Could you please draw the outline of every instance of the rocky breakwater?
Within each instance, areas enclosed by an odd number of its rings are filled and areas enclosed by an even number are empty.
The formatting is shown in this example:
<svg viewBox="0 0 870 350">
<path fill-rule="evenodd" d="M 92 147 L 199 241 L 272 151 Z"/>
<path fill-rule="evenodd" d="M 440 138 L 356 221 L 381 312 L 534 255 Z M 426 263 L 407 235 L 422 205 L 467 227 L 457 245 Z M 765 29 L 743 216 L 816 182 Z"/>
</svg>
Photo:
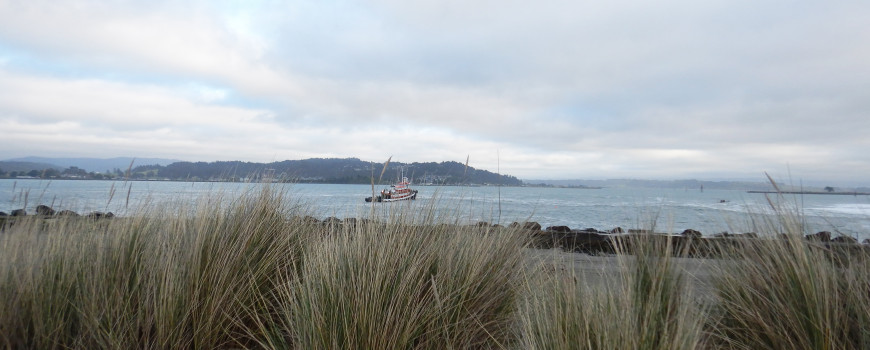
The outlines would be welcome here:
<svg viewBox="0 0 870 350">
<path fill-rule="evenodd" d="M 107 212 L 93 211 L 83 215 L 71 210 L 58 210 L 46 205 L 38 205 L 35 209 L 35 213 L 31 214 L 24 208 L 12 210 L 9 214 L 0 210 L 0 232 L 9 226 L 20 220 L 30 217 L 44 219 L 54 219 L 64 217 L 78 217 L 95 220 L 108 219 L 116 217 L 112 212 Z"/>
<path fill-rule="evenodd" d="M 626 230 L 620 227 L 605 231 L 593 228 L 573 229 L 567 226 L 551 226 L 543 228 L 537 222 L 514 222 L 509 227 L 526 229 L 533 238 L 532 246 L 541 249 L 549 249 L 558 248 L 568 252 L 585 253 L 590 255 L 624 253 L 632 254 L 637 242 L 643 241 L 658 247 L 667 247 L 675 255 L 687 257 L 710 258 L 723 257 L 741 246 L 750 245 L 762 239 L 758 234 L 751 232 L 737 234 L 724 232 L 706 236 L 698 230 L 687 229 L 679 233 L 664 233 L 635 229 Z M 828 230 L 804 236 L 804 240 L 818 247 L 840 255 L 870 254 L 870 239 L 860 242 L 852 237 L 842 235 L 834 237 Z M 779 238 L 786 239 L 782 234 Z"/>
</svg>

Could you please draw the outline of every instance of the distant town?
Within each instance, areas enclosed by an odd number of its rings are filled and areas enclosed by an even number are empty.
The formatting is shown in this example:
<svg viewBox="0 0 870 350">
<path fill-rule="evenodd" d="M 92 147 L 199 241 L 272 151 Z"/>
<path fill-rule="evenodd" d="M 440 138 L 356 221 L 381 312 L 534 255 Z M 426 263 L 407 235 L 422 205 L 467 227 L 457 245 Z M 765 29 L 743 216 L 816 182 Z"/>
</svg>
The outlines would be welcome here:
<svg viewBox="0 0 870 350">
<path fill-rule="evenodd" d="M 355 158 L 316 158 L 265 163 L 234 161 L 192 162 L 155 158 L 49 158 L 27 157 L 0 161 L 0 179 L 124 180 L 131 181 L 273 182 L 340 184 L 383 184 L 396 182 L 400 176 L 408 177 L 417 185 L 452 186 L 456 185 L 545 187 L 571 189 L 630 188 L 661 188 L 690 191 L 717 190 L 735 190 L 767 192 L 777 190 L 767 181 L 730 181 L 674 180 L 614 179 L 600 180 L 521 180 L 513 176 L 475 168 L 459 162 L 415 162 L 411 163 L 393 162 L 381 163 L 365 161 Z M 870 192 L 868 187 L 805 186 L 789 184 L 777 184 L 782 191 L 822 194 L 850 194 Z"/>
</svg>

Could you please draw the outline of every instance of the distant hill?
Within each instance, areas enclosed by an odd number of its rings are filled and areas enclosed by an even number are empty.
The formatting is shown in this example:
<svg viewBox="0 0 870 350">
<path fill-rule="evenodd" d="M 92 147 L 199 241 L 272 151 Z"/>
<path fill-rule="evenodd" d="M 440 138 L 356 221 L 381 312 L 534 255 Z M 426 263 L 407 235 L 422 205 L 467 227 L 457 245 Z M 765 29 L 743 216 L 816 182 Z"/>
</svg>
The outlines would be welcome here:
<svg viewBox="0 0 870 350">
<path fill-rule="evenodd" d="M 74 166 L 89 172 L 102 172 L 111 171 L 115 169 L 127 170 L 133 161 L 133 166 L 146 165 L 166 165 L 180 161 L 178 160 L 155 158 L 144 158 L 120 157 L 104 159 L 100 158 L 57 158 L 35 157 L 21 157 L 7 160 L 0 163 L 15 162 L 25 162 L 42 164 L 42 166 L 24 170 L 8 169 L 0 164 L 0 168 L 6 171 L 27 171 L 35 169 L 40 170 L 51 167 L 60 169 L 72 167 Z"/>
<path fill-rule="evenodd" d="M 20 172 L 24 173 L 32 170 L 36 170 L 41 171 L 45 169 L 52 169 L 61 170 L 61 167 L 53 164 L 45 163 L 34 162 L 24 161 L 13 161 L 0 161 L 0 169 L 4 172 Z"/>
<path fill-rule="evenodd" d="M 457 162 L 442 162 L 412 163 L 390 162 L 385 171 L 382 163 L 367 162 L 356 158 L 335 159 L 314 158 L 301 160 L 289 160 L 267 163 L 258 163 L 235 161 L 203 162 L 177 162 L 165 166 L 159 165 L 136 166 L 132 171 L 132 177 L 137 178 L 212 181 L 257 181 L 265 177 L 283 181 L 307 183 L 333 183 L 364 184 L 372 182 L 373 173 L 376 183 L 383 184 L 396 182 L 402 173 L 416 184 L 495 184 L 517 186 L 523 183 L 514 176 L 496 174 L 489 171 L 476 169 Z"/>
</svg>

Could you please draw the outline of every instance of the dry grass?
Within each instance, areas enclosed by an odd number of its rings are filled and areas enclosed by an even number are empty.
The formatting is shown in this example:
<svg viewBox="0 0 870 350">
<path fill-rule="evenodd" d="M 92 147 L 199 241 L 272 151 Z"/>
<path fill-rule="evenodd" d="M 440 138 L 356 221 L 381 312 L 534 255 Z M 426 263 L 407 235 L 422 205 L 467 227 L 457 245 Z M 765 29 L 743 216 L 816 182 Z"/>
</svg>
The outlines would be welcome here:
<svg viewBox="0 0 870 350">
<path fill-rule="evenodd" d="M 531 274 L 527 284 L 528 288 L 520 314 L 522 328 L 520 338 L 525 349 L 695 349 L 701 347 L 703 336 L 704 308 L 691 297 L 692 291 L 686 287 L 683 274 L 674 267 L 669 245 L 661 244 L 662 240 L 651 240 L 641 236 L 635 240 L 625 242 L 635 252 L 634 256 L 620 255 L 618 259 L 620 266 L 615 275 L 604 281 L 585 281 L 583 275 L 570 268 L 554 275 Z M 560 266 L 544 266 L 545 270 L 559 272 Z M 623 246 L 620 250 L 624 251 L 630 248 Z"/>
<path fill-rule="evenodd" d="M 391 217 L 342 224 L 325 224 L 304 219 L 304 206 L 294 205 L 285 192 L 268 187 L 235 198 L 217 194 L 201 199 L 198 209 L 158 211 L 151 206 L 130 217 L 96 221 L 84 218 L 23 218 L 0 234 L 0 346 L 11 349 L 244 348 L 309 349 L 479 349 L 861 349 L 870 348 L 870 261 L 858 250 L 847 253 L 803 240 L 800 216 L 781 210 L 774 221 L 758 225 L 757 231 L 771 238 L 744 241 L 725 253 L 731 258 L 716 269 L 712 298 L 699 298 L 675 263 L 669 242 L 647 237 L 621 241 L 619 267 L 608 277 L 594 283 L 575 271 L 556 264 L 530 265 L 526 255 L 528 234 L 519 229 L 459 225 L 460 209 L 438 213 L 434 204 L 414 213 L 391 211 Z"/>
</svg>

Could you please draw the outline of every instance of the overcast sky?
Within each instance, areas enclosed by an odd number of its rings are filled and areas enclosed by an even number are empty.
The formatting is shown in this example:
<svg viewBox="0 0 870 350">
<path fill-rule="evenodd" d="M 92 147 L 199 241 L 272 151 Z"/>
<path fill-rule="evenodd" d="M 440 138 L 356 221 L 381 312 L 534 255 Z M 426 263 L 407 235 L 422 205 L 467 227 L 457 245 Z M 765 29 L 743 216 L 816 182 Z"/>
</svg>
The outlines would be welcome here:
<svg viewBox="0 0 870 350">
<path fill-rule="evenodd" d="M 196 161 L 239 160 L 264 162 L 317 157 L 356 157 L 369 161 L 457 161 L 527 179 L 608 178 L 763 179 L 763 172 L 798 179 L 870 184 L 870 1 L 667 0 L 663 1 L 458 1 L 270 1 L 0 0 L 0 159 L 34 155 L 53 157 L 157 157 Z"/>
</svg>

